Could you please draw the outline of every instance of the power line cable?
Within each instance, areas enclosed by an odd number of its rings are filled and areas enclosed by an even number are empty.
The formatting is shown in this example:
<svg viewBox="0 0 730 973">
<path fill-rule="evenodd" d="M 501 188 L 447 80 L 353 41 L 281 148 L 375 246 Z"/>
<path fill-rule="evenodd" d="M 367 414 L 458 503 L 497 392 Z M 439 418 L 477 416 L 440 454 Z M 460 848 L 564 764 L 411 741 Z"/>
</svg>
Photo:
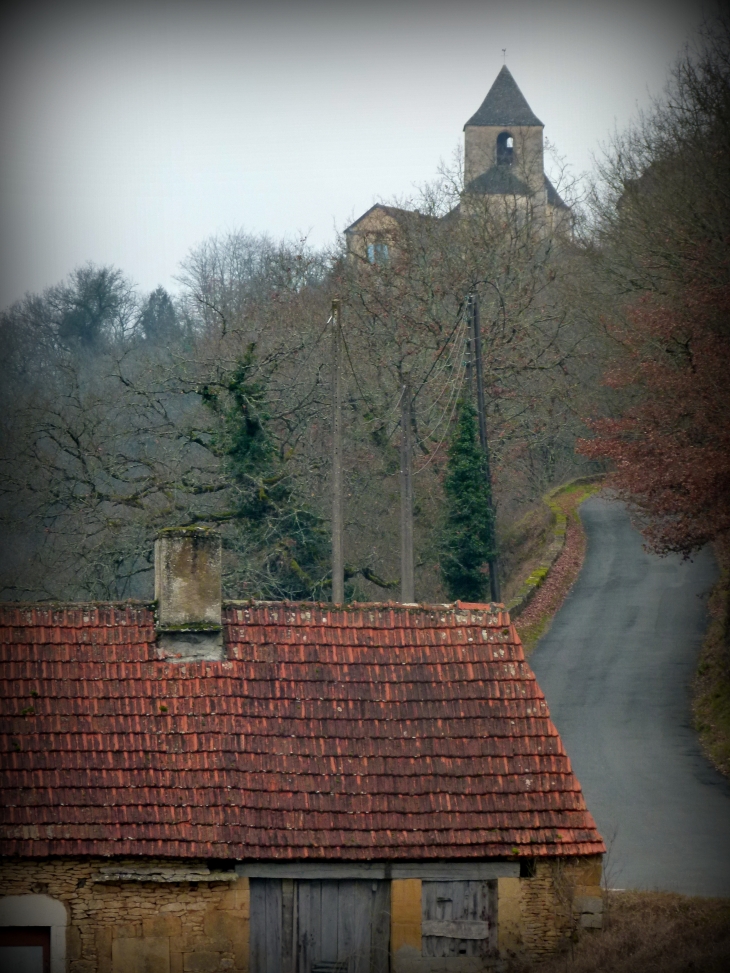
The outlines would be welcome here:
<svg viewBox="0 0 730 973">
<path fill-rule="evenodd" d="M 414 394 L 412 401 L 414 401 L 427 381 L 436 365 L 440 359 L 443 353 L 448 346 L 457 329 L 462 322 L 462 317 L 465 304 L 462 302 L 459 307 L 457 315 L 457 321 L 455 325 L 434 362 Z"/>
<path fill-rule="evenodd" d="M 446 387 L 449 391 L 449 397 L 445 408 L 442 412 L 438 420 L 424 436 L 424 437 L 418 440 L 418 444 L 425 444 L 428 438 L 432 438 L 437 429 L 442 425 L 447 415 L 454 413 L 451 404 L 454 397 L 454 388 L 456 387 L 456 398 L 460 394 L 462 386 L 464 382 L 464 369 L 463 363 L 457 374 L 458 376 L 458 388 L 455 381 L 450 382 Z M 466 340 L 462 345 L 462 351 L 466 343 Z"/>
<path fill-rule="evenodd" d="M 445 358 L 438 374 L 448 372 L 450 377 L 453 377 L 454 369 L 454 361 L 460 357 L 463 363 L 463 346 L 461 337 L 457 337 L 455 341 L 453 342 L 449 356 Z M 424 419 L 427 423 L 443 397 L 450 389 L 450 382 L 448 378 L 437 395 L 432 401 L 424 415 Z M 418 440 L 422 442 L 425 440 Z"/>
<path fill-rule="evenodd" d="M 438 444 L 432 449 L 428 458 L 425 462 L 419 469 L 414 471 L 413 476 L 417 475 L 424 471 L 438 454 L 442 446 L 445 441 L 458 404 L 465 377 L 466 370 L 462 367 L 460 381 L 453 400 L 453 404 L 445 432 Z"/>
<path fill-rule="evenodd" d="M 363 390 L 354 367 L 347 342 L 342 328 L 339 328 L 345 349 L 348 362 L 362 399 L 368 408 L 373 410 L 372 404 L 369 401 Z M 374 416 L 369 419 L 363 418 L 362 422 L 369 423 L 381 421 L 384 425 L 393 414 L 397 411 L 401 403 L 403 392 L 401 387 L 401 391 L 393 408 L 383 417 Z M 397 424 L 395 428 L 399 428 Z"/>
</svg>

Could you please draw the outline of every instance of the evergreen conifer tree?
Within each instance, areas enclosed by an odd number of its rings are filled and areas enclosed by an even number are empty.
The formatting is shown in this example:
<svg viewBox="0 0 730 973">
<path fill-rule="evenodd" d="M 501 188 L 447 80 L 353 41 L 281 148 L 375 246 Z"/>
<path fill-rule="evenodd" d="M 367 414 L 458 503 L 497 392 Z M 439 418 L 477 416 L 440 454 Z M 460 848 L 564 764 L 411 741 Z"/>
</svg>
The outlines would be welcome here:
<svg viewBox="0 0 730 973">
<path fill-rule="evenodd" d="M 444 485 L 447 507 L 440 561 L 441 576 L 450 598 L 473 602 L 485 601 L 489 587 L 487 562 L 493 557 L 493 516 L 484 455 L 478 441 L 475 409 L 470 402 L 464 401 L 460 406 L 458 419 L 449 449 L 447 469 Z"/>
</svg>

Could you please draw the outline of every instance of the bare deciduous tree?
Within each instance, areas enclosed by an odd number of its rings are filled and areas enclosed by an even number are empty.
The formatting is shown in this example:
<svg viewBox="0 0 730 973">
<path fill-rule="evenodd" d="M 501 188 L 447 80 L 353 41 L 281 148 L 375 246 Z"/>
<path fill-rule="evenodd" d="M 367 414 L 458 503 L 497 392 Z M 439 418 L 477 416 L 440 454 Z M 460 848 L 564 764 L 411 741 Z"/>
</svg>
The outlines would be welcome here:
<svg viewBox="0 0 730 973">
<path fill-rule="evenodd" d="M 592 206 L 593 279 L 603 307 L 600 322 L 614 343 L 606 383 L 617 391 L 594 426 L 596 437 L 582 444 L 585 454 L 614 463 L 610 482 L 640 515 L 648 541 L 658 550 L 689 553 L 730 529 L 730 438 L 730 399 L 723 376 L 730 360 L 730 266 L 727 258 L 730 220 L 730 23 L 721 21 L 710 25 L 698 50 L 688 50 L 676 66 L 663 98 L 623 134 L 616 135 L 603 160 Z"/>
</svg>

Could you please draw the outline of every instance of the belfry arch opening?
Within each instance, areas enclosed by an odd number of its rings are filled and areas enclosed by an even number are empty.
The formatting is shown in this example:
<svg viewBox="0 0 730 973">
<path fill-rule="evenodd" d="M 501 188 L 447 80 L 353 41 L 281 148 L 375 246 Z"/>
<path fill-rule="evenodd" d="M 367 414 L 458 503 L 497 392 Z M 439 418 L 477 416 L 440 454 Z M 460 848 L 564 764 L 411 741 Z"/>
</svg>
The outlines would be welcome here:
<svg viewBox="0 0 730 973">
<path fill-rule="evenodd" d="M 496 160 L 498 165 L 512 165 L 514 158 L 514 139 L 511 133 L 507 131 L 503 131 L 497 136 L 496 151 Z"/>
</svg>

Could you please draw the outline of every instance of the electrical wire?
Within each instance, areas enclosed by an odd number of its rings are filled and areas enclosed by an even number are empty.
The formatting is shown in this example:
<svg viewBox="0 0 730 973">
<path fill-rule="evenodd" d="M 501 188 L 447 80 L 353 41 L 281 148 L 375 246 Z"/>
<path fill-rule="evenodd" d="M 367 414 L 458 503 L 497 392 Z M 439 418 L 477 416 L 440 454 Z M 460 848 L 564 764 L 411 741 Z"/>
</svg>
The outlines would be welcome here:
<svg viewBox="0 0 730 973">
<path fill-rule="evenodd" d="M 361 386 L 353 364 L 346 338 L 340 325 L 340 333 L 345 349 L 348 362 L 362 399 L 368 408 L 373 409 L 367 398 Z M 400 394 L 393 408 L 382 418 L 375 416 L 369 419 L 361 419 L 367 424 L 377 422 L 381 422 L 385 425 L 391 416 L 396 412 L 400 405 L 404 391 L 402 387 Z"/>
<path fill-rule="evenodd" d="M 463 359 L 468 337 L 468 329 L 464 315 L 464 303 L 459 308 L 456 322 L 454 326 L 413 396 L 412 405 L 439 365 L 436 377 L 448 373 L 459 375 L 458 384 L 451 379 L 446 381 L 436 397 L 427 408 L 426 419 L 430 419 L 444 397 L 448 395 L 446 407 L 441 412 L 437 422 L 421 437 L 416 439 L 414 445 L 425 444 L 443 424 L 448 416 L 447 429 L 450 425 L 464 381 Z M 340 324 L 340 333 L 349 366 L 362 400 L 371 411 L 372 405 L 361 384 L 355 368 L 344 331 Z M 392 408 L 382 417 L 377 416 L 361 420 L 368 424 L 379 421 L 384 427 L 401 405 L 406 386 L 402 386 L 397 400 Z M 445 435 L 425 464 L 417 473 L 426 468 L 445 440 Z M 400 425 L 399 420 L 385 441 L 390 439 Z M 333 316 L 329 317 L 326 327 L 332 322 Z M 459 367 L 455 364 L 460 358 L 462 363 Z M 463 334 L 457 334 L 463 325 Z"/>
<path fill-rule="evenodd" d="M 461 358 L 463 364 L 463 357 L 464 345 L 460 336 L 457 335 L 456 339 L 453 344 L 451 351 L 448 357 L 444 359 L 441 369 L 437 372 L 437 376 L 447 372 L 452 376 L 455 368 L 455 360 Z M 450 387 L 450 383 L 448 381 L 444 383 L 440 392 L 427 408 L 427 410 L 423 416 L 422 421 L 427 424 L 434 411 L 443 397 L 448 391 Z M 425 440 L 419 440 L 420 443 Z"/>
<path fill-rule="evenodd" d="M 413 472 L 413 477 L 424 471 L 438 454 L 446 439 L 457 408 L 465 378 L 466 370 L 462 368 L 460 371 L 460 380 L 453 399 L 453 403 L 444 434 L 436 446 L 432 449 L 428 458 L 421 467 Z"/>
<path fill-rule="evenodd" d="M 461 371 L 458 381 L 453 384 L 449 391 L 449 397 L 445 408 L 439 417 L 438 422 L 434 423 L 429 430 L 423 437 L 417 441 L 416 445 L 422 445 L 425 447 L 435 439 L 438 430 L 445 424 L 448 429 L 454 410 L 453 403 L 458 401 L 464 382 L 464 373 Z M 431 452 L 432 448 L 426 448 L 427 453 Z"/>
<path fill-rule="evenodd" d="M 412 402 L 414 401 L 427 381 L 440 358 L 446 348 L 460 325 L 463 321 L 463 316 L 464 304 L 462 303 L 459 308 L 456 324 L 443 346 L 436 359 L 422 381 L 421 384 L 414 394 Z"/>
<path fill-rule="evenodd" d="M 465 369 L 462 365 L 455 374 L 459 377 L 457 382 L 449 382 L 445 387 L 449 392 L 449 400 L 438 421 L 424 437 L 415 439 L 414 445 L 425 443 L 427 438 L 432 436 L 446 421 L 446 431 L 437 445 L 430 453 L 429 458 L 416 473 L 420 472 L 426 468 L 437 454 L 446 438 L 458 403 L 465 378 Z M 467 329 L 465 329 L 464 339 L 461 343 L 462 357 L 466 342 L 466 336 Z M 388 437 L 388 441 L 399 427 L 401 422 L 398 422 Z M 454 347 L 459 347 L 457 342 Z M 398 475 L 394 473 L 389 475 Z"/>
<path fill-rule="evenodd" d="M 439 394 L 426 415 L 429 419 L 444 397 L 448 395 L 446 408 L 441 411 L 438 420 L 432 424 L 430 430 L 417 440 L 417 445 L 425 444 L 428 438 L 432 437 L 437 429 L 442 425 L 445 416 L 449 414 L 451 407 L 451 401 L 453 397 L 454 382 L 458 381 L 460 389 L 463 383 L 461 377 L 464 368 L 463 364 L 465 351 L 468 338 L 466 327 L 463 334 L 457 336 L 454 346 L 452 358 L 457 360 L 452 365 L 449 379 L 444 384 Z M 460 360 L 460 364 L 455 364 Z"/>
</svg>

